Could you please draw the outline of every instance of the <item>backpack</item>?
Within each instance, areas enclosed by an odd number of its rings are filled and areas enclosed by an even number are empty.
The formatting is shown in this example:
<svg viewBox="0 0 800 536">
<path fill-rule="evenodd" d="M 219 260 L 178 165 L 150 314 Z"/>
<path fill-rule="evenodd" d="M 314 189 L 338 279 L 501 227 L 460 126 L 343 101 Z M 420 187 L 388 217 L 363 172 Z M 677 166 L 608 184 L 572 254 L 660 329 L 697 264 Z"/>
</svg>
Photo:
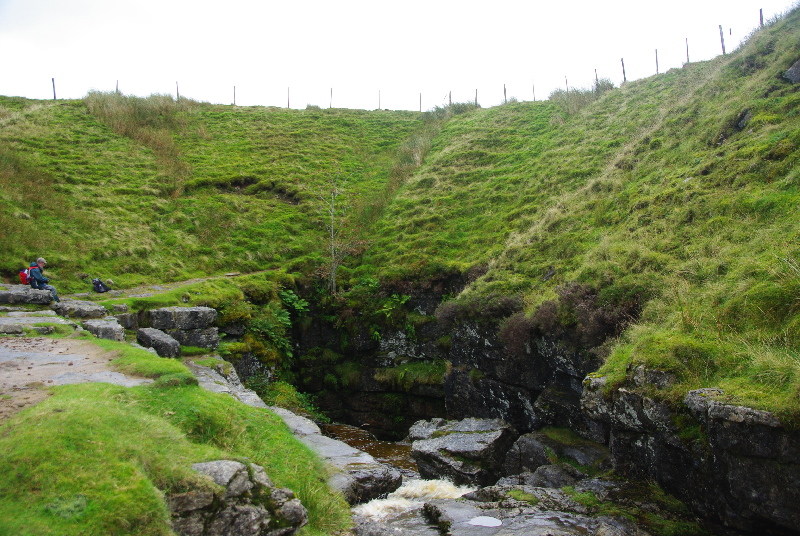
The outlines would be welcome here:
<svg viewBox="0 0 800 536">
<path fill-rule="evenodd" d="M 102 293 L 106 292 L 110 290 L 108 286 L 103 283 L 99 278 L 94 278 L 92 281 L 93 287 L 95 292 Z"/>
<path fill-rule="evenodd" d="M 21 270 L 20 269 L 19 276 L 21 284 L 26 285 L 30 282 L 28 281 L 29 275 L 29 268 L 25 268 Z"/>
</svg>

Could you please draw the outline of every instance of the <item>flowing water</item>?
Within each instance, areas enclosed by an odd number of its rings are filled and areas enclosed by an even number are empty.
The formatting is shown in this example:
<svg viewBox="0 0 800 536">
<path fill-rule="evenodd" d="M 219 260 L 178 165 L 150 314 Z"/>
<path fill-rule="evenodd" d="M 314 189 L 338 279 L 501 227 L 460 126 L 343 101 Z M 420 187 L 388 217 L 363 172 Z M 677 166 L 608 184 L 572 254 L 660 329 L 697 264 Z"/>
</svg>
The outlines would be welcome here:
<svg viewBox="0 0 800 536">
<path fill-rule="evenodd" d="M 456 486 L 447 480 L 421 480 L 418 474 L 416 464 L 410 456 L 411 445 L 403 442 L 398 443 L 378 440 L 370 433 L 354 426 L 339 424 L 323 426 L 324 434 L 344 442 L 373 456 L 377 461 L 397 468 L 403 475 L 403 485 L 384 499 L 377 499 L 353 508 L 353 514 L 362 519 L 373 522 L 388 523 L 395 527 L 404 528 L 404 534 L 423 535 L 438 535 L 439 531 L 431 527 L 421 518 L 420 511 L 425 502 L 435 499 L 457 498 L 476 488 Z"/>
</svg>

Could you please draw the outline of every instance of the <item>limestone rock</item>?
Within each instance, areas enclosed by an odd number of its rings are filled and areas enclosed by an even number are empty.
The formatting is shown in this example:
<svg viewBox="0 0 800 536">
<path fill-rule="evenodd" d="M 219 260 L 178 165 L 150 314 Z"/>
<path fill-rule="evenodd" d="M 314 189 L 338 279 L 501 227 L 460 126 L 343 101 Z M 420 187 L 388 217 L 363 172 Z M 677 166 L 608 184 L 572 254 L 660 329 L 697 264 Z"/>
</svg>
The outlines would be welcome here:
<svg viewBox="0 0 800 536">
<path fill-rule="evenodd" d="M 207 307 L 166 307 L 168 308 L 155 309 L 150 311 L 150 319 L 151 327 L 162 330 L 186 330 L 205 329 L 213 325 L 217 317 L 217 310 Z"/>
<path fill-rule="evenodd" d="M 90 301 L 64 299 L 60 302 L 56 303 L 52 306 L 53 310 L 58 314 L 65 317 L 78 318 L 102 318 L 108 315 L 108 311 L 102 306 Z"/>
<path fill-rule="evenodd" d="M 289 489 L 275 487 L 262 467 L 254 464 L 247 465 L 232 460 L 220 460 L 192 465 L 194 470 L 211 478 L 216 485 L 221 487 L 221 491 L 194 490 L 168 495 L 167 501 L 172 517 L 172 529 L 182 536 L 290 536 L 307 523 L 308 515 L 305 508 Z"/>
<path fill-rule="evenodd" d="M 164 331 L 178 341 L 181 345 L 215 349 L 219 346 L 219 333 L 216 327 L 210 328 L 185 330 L 179 329 L 168 329 Z"/>
<path fill-rule="evenodd" d="M 154 328 L 142 328 L 137 331 L 137 342 L 146 348 L 153 348 L 160 357 L 180 357 L 180 346 L 179 342 L 162 331 Z"/>
<path fill-rule="evenodd" d="M 532 432 L 520 436 L 505 456 L 504 463 L 505 474 L 512 475 L 527 472 L 533 473 L 541 466 L 546 466 L 558 460 L 568 460 L 582 466 L 591 467 L 598 469 L 605 467 L 609 459 L 609 451 L 605 446 L 586 440 L 575 438 L 567 443 L 552 438 L 541 432 Z"/>
<path fill-rule="evenodd" d="M 6 285 L 7 290 L 0 290 L 0 303 L 5 304 L 15 304 L 19 303 L 32 304 L 50 304 L 53 300 L 50 291 L 34 289 L 27 285 Z"/>
<path fill-rule="evenodd" d="M 98 338 L 113 340 L 123 342 L 125 341 L 125 335 L 123 327 L 114 319 L 112 320 L 106 319 L 101 320 L 87 320 L 82 323 L 83 327 Z"/>
<path fill-rule="evenodd" d="M 413 441 L 411 455 L 417 463 L 422 478 L 446 478 L 460 485 L 492 485 L 502 476 L 502 464 L 506 453 L 519 435 L 514 428 L 500 419 L 481 419 L 470 418 L 460 421 L 454 421 L 438 428 L 431 438 Z M 423 428 L 420 424 L 417 429 Z"/>
</svg>

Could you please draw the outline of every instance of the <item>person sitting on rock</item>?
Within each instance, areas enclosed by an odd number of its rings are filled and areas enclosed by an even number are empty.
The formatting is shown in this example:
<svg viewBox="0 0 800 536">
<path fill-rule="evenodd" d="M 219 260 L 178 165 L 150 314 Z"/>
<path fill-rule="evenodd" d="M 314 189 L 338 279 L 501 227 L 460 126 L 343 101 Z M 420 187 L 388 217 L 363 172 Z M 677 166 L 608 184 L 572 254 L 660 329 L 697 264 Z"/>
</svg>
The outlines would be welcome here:
<svg viewBox="0 0 800 536">
<path fill-rule="evenodd" d="M 29 272 L 29 281 L 32 288 L 43 290 L 49 290 L 51 293 L 55 302 L 61 302 L 57 294 L 56 288 L 48 283 L 50 279 L 43 275 L 44 266 L 47 264 L 44 258 L 39 257 L 33 264 L 32 262 Z"/>
</svg>

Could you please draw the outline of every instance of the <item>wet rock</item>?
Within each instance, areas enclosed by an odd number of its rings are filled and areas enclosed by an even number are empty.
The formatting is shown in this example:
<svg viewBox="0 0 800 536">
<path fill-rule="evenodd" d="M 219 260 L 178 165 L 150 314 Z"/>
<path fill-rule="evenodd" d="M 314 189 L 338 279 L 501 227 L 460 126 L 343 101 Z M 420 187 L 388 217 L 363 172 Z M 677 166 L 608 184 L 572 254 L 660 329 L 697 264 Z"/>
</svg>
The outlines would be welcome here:
<svg viewBox="0 0 800 536">
<path fill-rule="evenodd" d="M 550 436 L 543 432 L 532 432 L 520 436 L 509 450 L 504 459 L 504 470 L 506 475 L 513 475 L 526 472 L 532 473 L 537 470 L 540 466 L 549 465 L 559 460 L 568 460 L 579 465 L 596 469 L 604 468 L 608 465 L 609 457 L 609 450 L 603 445 L 576 437 L 572 437 L 568 443 Z"/>
<path fill-rule="evenodd" d="M 800 432 L 786 429 L 775 415 L 768 412 L 726 403 L 723 390 L 708 388 L 688 392 L 683 407 L 672 409 L 641 392 L 632 383 L 604 395 L 604 378 L 587 378 L 582 402 L 586 413 L 610 426 L 609 447 L 614 468 L 619 473 L 638 478 L 653 480 L 691 507 L 696 514 L 734 530 L 749 532 L 769 529 L 777 533 L 795 534 L 800 522 L 800 486 Z"/>
<path fill-rule="evenodd" d="M 179 357 L 181 352 L 180 346 L 179 342 L 162 331 L 154 328 L 142 328 L 137 331 L 137 342 L 146 348 L 153 348 L 160 357 Z"/>
<path fill-rule="evenodd" d="M 510 425 L 499 419 L 479 419 L 470 418 L 460 421 L 452 421 L 435 429 L 430 438 L 413 441 L 411 454 L 419 468 L 420 475 L 424 478 L 446 478 L 457 484 L 490 485 L 497 481 L 502 475 L 502 465 L 506 453 L 518 436 L 516 430 Z M 423 429 L 425 425 L 417 425 L 417 430 Z"/>
<path fill-rule="evenodd" d="M 167 503 L 171 513 L 173 530 L 183 536 L 288 536 L 293 534 L 308 522 L 307 512 L 291 490 L 275 487 L 262 467 L 254 464 L 246 465 L 236 461 L 220 460 L 192 465 L 194 470 L 209 477 L 222 490 L 212 491 L 201 489 L 167 495 Z"/>
<path fill-rule="evenodd" d="M 568 464 L 555 464 L 553 465 L 543 465 L 537 468 L 533 473 L 529 472 L 525 472 L 517 475 L 504 477 L 497 482 L 497 485 L 525 485 L 544 488 L 561 488 L 565 486 L 573 486 L 580 480 L 586 478 L 586 474 Z"/>
<path fill-rule="evenodd" d="M 83 328 L 90 332 L 98 338 L 113 340 L 123 342 L 125 341 L 125 336 L 124 329 L 115 319 L 111 320 L 105 319 L 103 320 L 87 320 L 82 323 Z"/>
<path fill-rule="evenodd" d="M 168 308 L 155 309 L 150 311 L 150 319 L 151 327 L 162 330 L 188 330 L 205 329 L 213 325 L 217 317 L 217 310 L 207 307 L 166 307 Z"/>
</svg>

